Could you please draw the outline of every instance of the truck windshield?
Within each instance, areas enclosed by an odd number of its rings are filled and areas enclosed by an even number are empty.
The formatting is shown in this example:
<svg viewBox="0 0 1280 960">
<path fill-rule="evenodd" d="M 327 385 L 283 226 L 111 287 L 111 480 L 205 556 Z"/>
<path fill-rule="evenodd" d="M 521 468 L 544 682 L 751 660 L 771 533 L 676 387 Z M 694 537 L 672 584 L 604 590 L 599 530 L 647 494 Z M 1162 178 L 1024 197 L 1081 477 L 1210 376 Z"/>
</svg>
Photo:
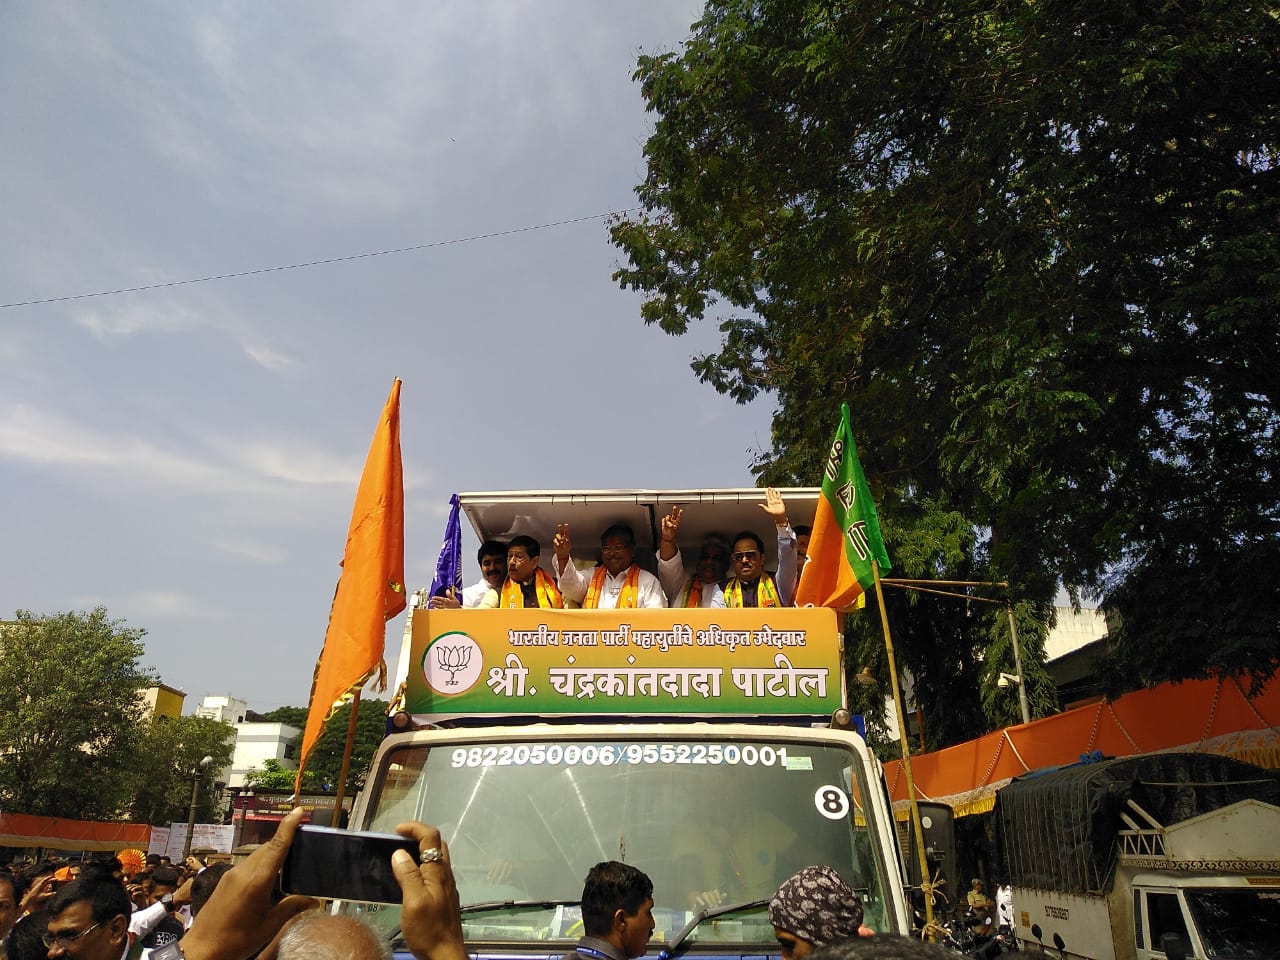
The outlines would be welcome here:
<svg viewBox="0 0 1280 960">
<path fill-rule="evenodd" d="M 1263 888 L 1192 888 L 1185 891 L 1186 900 L 1208 956 L 1212 960 L 1261 960 L 1275 957 L 1280 938 L 1280 886 Z"/>
<path fill-rule="evenodd" d="M 588 868 L 603 860 L 621 860 L 642 869 L 654 882 L 655 941 L 670 940 L 701 907 L 766 899 L 794 872 L 815 862 L 833 866 L 863 898 L 867 926 L 887 931 L 882 868 L 865 822 L 860 762 L 849 749 L 832 743 L 789 740 L 627 739 L 543 740 L 408 745 L 389 753 L 381 771 L 366 829 L 389 830 L 412 818 L 438 826 L 448 844 L 464 910 L 464 927 L 469 942 L 575 940 L 583 932 L 577 903 Z M 699 943 L 773 943 L 765 908 L 759 906 L 704 921 L 689 939 L 695 951 Z M 398 909 L 383 907 L 369 918 L 390 930 L 398 923 Z"/>
</svg>

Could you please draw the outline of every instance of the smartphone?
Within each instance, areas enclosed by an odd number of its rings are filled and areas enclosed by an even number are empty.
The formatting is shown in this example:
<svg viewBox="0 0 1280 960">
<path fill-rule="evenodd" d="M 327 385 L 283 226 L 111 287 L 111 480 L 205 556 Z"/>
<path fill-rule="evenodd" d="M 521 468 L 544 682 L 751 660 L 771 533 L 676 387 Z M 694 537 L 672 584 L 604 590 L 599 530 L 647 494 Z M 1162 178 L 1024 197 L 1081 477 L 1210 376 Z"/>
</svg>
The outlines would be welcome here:
<svg viewBox="0 0 1280 960">
<path fill-rule="evenodd" d="M 285 894 L 300 894 L 312 897 L 381 903 L 402 903 L 402 893 L 391 868 L 391 856 L 396 849 L 404 849 L 418 862 L 418 841 L 396 834 L 348 831 L 336 828 L 302 825 L 295 834 L 282 869 L 281 888 Z"/>
</svg>

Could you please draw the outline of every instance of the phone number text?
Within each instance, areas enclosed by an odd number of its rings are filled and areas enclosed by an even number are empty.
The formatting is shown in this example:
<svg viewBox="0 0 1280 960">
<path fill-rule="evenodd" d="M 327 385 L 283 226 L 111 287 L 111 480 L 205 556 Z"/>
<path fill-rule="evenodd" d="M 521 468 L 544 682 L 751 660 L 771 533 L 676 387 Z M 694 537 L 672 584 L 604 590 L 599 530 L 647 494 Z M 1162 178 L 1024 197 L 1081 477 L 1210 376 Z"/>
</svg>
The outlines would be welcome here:
<svg viewBox="0 0 1280 960">
<path fill-rule="evenodd" d="M 726 744 L 608 744 L 539 744 L 497 745 L 457 748 L 452 752 L 452 768 L 503 766 L 551 765 L 625 765 L 629 764 L 698 765 L 787 766 L 788 756 L 786 747 Z"/>
</svg>

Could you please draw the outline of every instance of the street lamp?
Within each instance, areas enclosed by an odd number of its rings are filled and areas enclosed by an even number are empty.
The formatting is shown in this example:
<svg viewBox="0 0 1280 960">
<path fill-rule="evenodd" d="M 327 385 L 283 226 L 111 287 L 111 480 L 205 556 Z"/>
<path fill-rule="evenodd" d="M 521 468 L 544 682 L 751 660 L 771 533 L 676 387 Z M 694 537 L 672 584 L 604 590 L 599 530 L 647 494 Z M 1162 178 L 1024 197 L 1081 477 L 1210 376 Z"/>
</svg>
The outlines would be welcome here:
<svg viewBox="0 0 1280 960">
<path fill-rule="evenodd" d="M 189 810 L 189 816 L 182 857 L 184 864 L 191 850 L 198 798 L 198 793 L 201 782 L 207 770 L 213 762 L 212 756 L 206 755 L 198 763 L 193 771 L 193 785 Z"/>
</svg>

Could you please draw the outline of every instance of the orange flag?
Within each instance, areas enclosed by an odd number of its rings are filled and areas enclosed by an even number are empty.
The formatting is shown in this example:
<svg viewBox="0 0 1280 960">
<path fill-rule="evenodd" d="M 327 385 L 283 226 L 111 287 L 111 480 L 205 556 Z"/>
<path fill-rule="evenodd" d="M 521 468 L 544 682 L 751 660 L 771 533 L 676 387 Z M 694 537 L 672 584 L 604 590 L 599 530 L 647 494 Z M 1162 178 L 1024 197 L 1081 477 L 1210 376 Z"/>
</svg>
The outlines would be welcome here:
<svg viewBox="0 0 1280 960">
<path fill-rule="evenodd" d="M 395 379 L 372 442 L 358 489 L 322 653 L 317 663 L 294 789 L 299 791 L 304 765 L 326 722 L 338 707 L 350 700 L 377 671 L 385 684 L 384 642 L 385 622 L 405 609 L 403 488 L 399 414 L 400 379 Z"/>
</svg>

